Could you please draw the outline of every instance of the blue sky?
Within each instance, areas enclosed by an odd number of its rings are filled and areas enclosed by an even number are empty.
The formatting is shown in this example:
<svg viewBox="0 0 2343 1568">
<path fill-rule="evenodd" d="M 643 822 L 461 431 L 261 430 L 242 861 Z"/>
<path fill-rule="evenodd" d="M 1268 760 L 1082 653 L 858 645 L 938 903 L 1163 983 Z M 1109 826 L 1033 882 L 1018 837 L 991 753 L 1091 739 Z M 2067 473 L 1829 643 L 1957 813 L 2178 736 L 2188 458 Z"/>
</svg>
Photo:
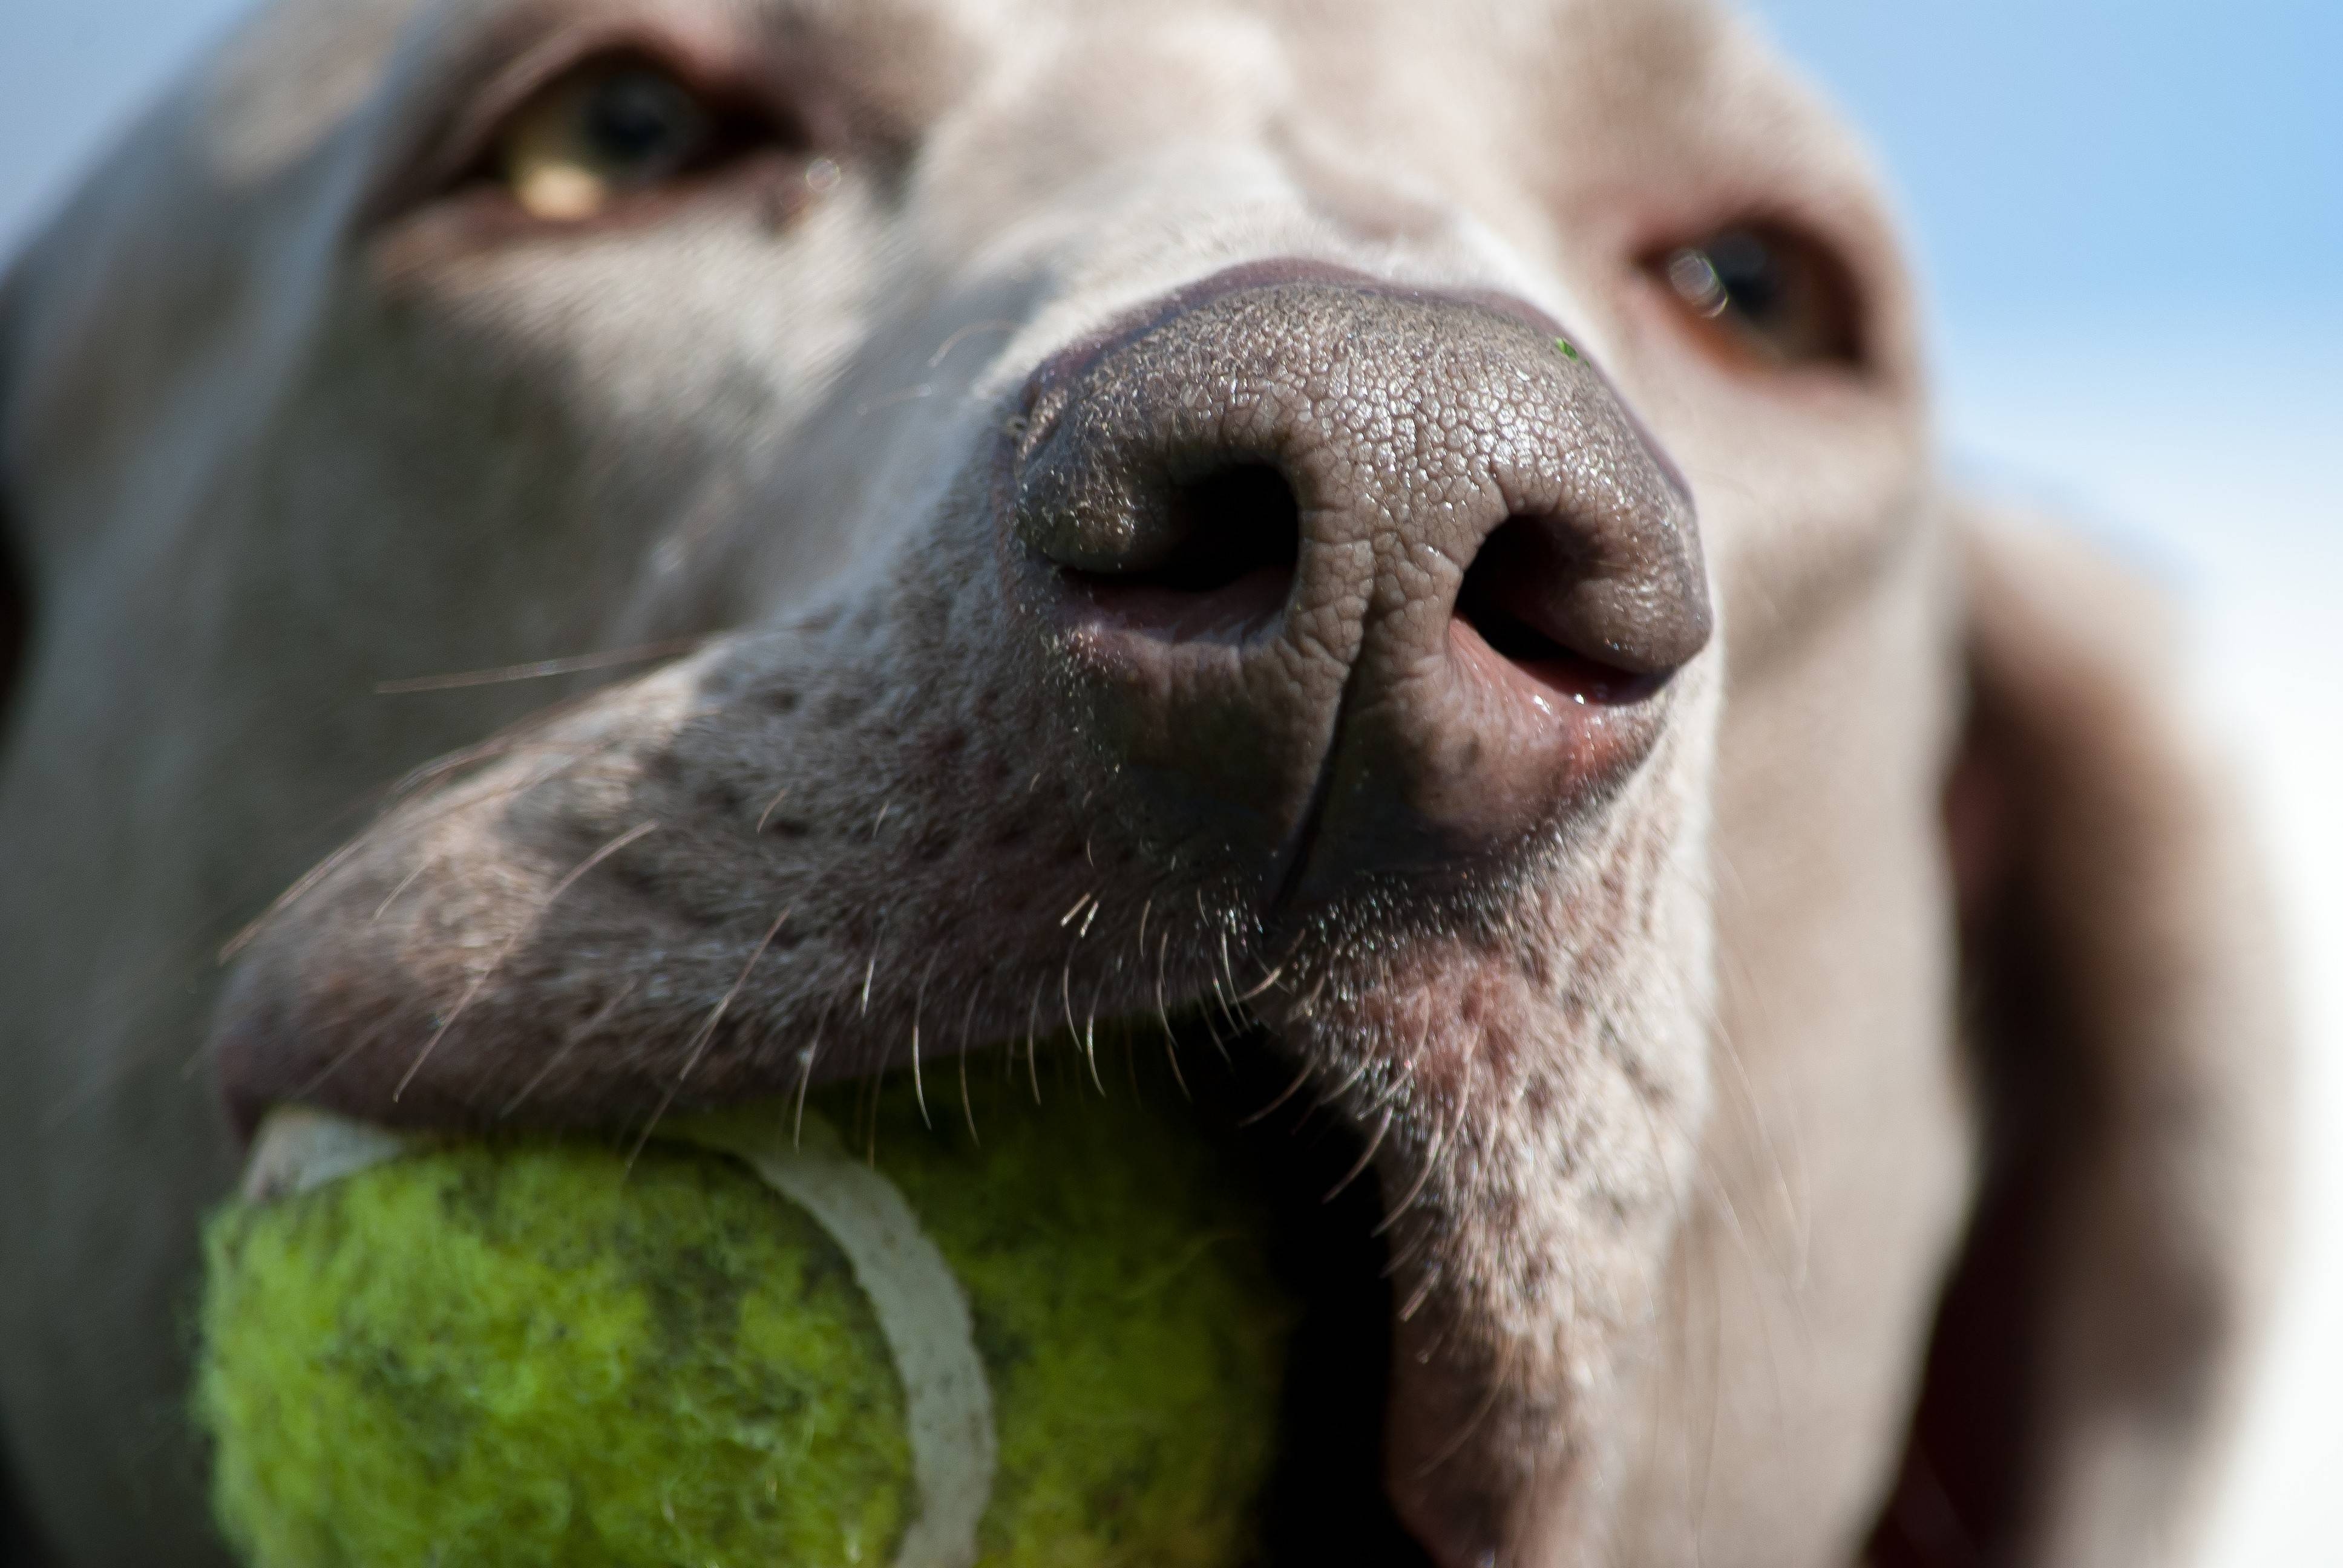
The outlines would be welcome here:
<svg viewBox="0 0 2343 1568">
<path fill-rule="evenodd" d="M 2080 314 L 2129 317 L 2166 309 L 2197 315 L 2342 314 L 2327 262 L 2343 247 L 2343 98 L 2335 75 L 2343 60 L 2343 5 L 2325 0 L 1758 0 L 1784 44 L 1824 78 L 1880 146 L 1898 180 L 1940 297 L 1958 321 Z"/>
</svg>

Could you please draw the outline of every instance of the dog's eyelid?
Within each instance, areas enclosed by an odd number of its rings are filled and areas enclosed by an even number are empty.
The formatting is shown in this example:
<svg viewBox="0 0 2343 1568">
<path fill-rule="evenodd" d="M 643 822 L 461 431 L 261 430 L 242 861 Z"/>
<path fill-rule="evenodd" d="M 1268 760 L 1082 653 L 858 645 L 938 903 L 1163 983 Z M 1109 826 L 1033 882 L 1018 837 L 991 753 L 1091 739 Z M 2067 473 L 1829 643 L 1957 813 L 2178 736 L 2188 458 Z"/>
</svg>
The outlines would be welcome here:
<svg viewBox="0 0 2343 1568">
<path fill-rule="evenodd" d="M 1825 373 L 1867 379 L 1875 367 L 1875 303 L 1847 247 L 1796 218 L 1754 211 L 1690 230 L 1642 249 L 1636 257 L 1639 271 L 1703 347 L 1740 372 L 1761 374 Z"/>
<path fill-rule="evenodd" d="M 518 117 L 573 79 L 597 72 L 639 69 L 673 81 L 707 113 L 710 123 L 734 137 L 809 156 L 830 139 L 789 94 L 788 73 L 776 67 L 769 50 L 744 46 L 733 40 L 644 25 L 639 23 L 575 27 L 526 48 L 481 51 L 480 66 L 447 73 L 453 88 L 367 210 L 371 227 L 495 177 L 500 140 Z"/>
</svg>

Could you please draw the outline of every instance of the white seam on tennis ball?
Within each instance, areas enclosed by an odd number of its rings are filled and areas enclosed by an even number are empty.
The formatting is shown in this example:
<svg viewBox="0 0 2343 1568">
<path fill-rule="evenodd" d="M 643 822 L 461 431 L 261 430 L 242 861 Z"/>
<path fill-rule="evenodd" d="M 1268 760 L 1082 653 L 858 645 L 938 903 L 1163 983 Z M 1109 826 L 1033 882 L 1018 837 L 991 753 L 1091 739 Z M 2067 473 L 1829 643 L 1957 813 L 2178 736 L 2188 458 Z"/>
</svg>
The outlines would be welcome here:
<svg viewBox="0 0 2343 1568">
<path fill-rule="evenodd" d="M 920 1513 L 906 1533 L 892 1568 L 972 1568 L 978 1554 L 977 1531 L 990 1503 L 998 1457 L 990 1387 L 974 1342 L 971 1315 L 960 1282 L 896 1186 L 875 1169 L 850 1157 L 827 1122 L 809 1112 L 799 1137 L 779 1118 L 713 1117 L 671 1126 L 665 1133 L 731 1156 L 815 1220 L 843 1251 L 890 1348 L 903 1392 Z M 287 1106 L 270 1112 L 256 1139 L 241 1190 L 246 1201 L 261 1202 L 309 1191 L 437 1141 L 304 1108 Z"/>
<path fill-rule="evenodd" d="M 407 1153 L 419 1141 L 397 1132 L 302 1107 L 280 1107 L 268 1114 L 256 1138 L 239 1193 L 246 1202 L 263 1202 L 304 1193 Z"/>
<path fill-rule="evenodd" d="M 893 1353 L 906 1403 L 906 1417 L 920 1510 L 896 1554 L 894 1568 L 972 1568 L 978 1554 L 977 1529 L 990 1502 L 998 1451 L 990 1390 L 974 1340 L 970 1312 L 959 1280 L 895 1185 L 876 1169 L 848 1155 L 835 1132 L 816 1115 L 807 1114 L 800 1137 L 779 1117 L 711 1119 L 682 1130 L 682 1136 L 741 1159 L 765 1181 L 814 1217 L 845 1253 Z"/>
</svg>

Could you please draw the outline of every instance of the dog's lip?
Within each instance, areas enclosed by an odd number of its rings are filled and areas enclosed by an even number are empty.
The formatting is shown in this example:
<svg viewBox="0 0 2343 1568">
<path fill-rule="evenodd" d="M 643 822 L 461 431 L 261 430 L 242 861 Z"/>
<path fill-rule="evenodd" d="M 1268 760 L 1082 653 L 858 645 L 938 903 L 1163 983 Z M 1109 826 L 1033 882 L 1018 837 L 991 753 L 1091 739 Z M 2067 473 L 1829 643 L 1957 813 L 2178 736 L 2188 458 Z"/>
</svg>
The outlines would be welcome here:
<svg viewBox="0 0 2343 1568">
<path fill-rule="evenodd" d="M 1582 727 L 1581 740 L 1593 742 L 1588 755 L 1574 759 L 1570 768 L 1588 783 L 1609 776 L 1628 749 L 1628 728 L 1648 721 L 1654 701 L 1668 685 L 1673 672 L 1644 673 L 1624 669 L 1566 648 L 1555 648 L 1551 655 L 1520 659 L 1500 652 L 1471 621 L 1456 616 L 1450 624 L 1451 657 L 1461 674 L 1495 688 L 1521 692 L 1528 705 L 1553 724 Z"/>
<path fill-rule="evenodd" d="M 1554 821 L 1607 802 L 1652 752 L 1669 710 L 1674 684 L 1668 674 L 1633 673 L 1558 647 L 1548 656 L 1522 660 L 1500 651 L 1467 618 L 1452 615 L 1445 659 L 1426 677 L 1439 684 L 1438 702 L 1478 711 L 1481 734 L 1506 732 L 1517 754 L 1543 759 L 1520 774 L 1515 796 L 1498 796 L 1489 778 L 1474 775 L 1471 799 L 1443 797 L 1409 827 L 1407 851 L 1393 851 L 1386 868 L 1424 887 L 1448 888 L 1519 853 Z M 1090 680 L 1132 690 L 1161 692 L 1206 688 L 1232 664 L 1261 658 L 1260 644 L 1278 637 L 1292 571 L 1267 567 L 1206 594 L 1072 577 L 1077 592 L 1053 596 L 1045 608 L 1049 632 L 1069 667 Z M 1292 819 L 1277 822 L 1279 869 L 1262 915 L 1277 925 L 1336 896 L 1342 879 L 1310 876 L 1326 774 L 1336 759 L 1332 749 L 1318 758 L 1316 780 Z"/>
<path fill-rule="evenodd" d="M 1185 663 L 1225 658 L 1240 645 L 1271 635 L 1292 587 L 1291 569 L 1262 567 L 1209 594 L 1065 574 L 1080 591 L 1059 598 L 1048 609 L 1061 647 L 1093 674 L 1109 679 L 1173 682 Z M 1577 789 L 1599 786 L 1643 754 L 1671 676 L 1628 671 L 1563 648 L 1547 657 L 1518 659 L 1498 651 L 1477 628 L 1460 615 L 1450 622 L 1450 670 L 1459 686 L 1521 699 L 1503 702 L 1502 715 L 1535 714 L 1534 723 L 1565 746 L 1554 772 L 1562 784 Z"/>
<path fill-rule="evenodd" d="M 1140 640 L 1230 647 L 1268 634 L 1290 597 L 1294 575 L 1289 568 L 1262 567 L 1205 593 L 1163 587 L 1146 579 L 1125 580 L 1061 569 L 1077 591 L 1055 606 L 1056 628 L 1071 647 L 1101 666 L 1131 666 Z M 1592 710 L 1605 734 L 1616 736 L 1669 683 L 1670 674 L 1630 671 L 1561 647 L 1545 656 L 1516 658 L 1499 652 L 1480 629 L 1461 615 L 1451 621 L 1452 655 L 1471 678 L 1502 689 L 1520 690 L 1528 705 L 1555 725 L 1569 722 L 1564 708 Z M 1594 759 L 1589 765 L 1594 773 L 1608 771 L 1608 759 Z"/>
</svg>

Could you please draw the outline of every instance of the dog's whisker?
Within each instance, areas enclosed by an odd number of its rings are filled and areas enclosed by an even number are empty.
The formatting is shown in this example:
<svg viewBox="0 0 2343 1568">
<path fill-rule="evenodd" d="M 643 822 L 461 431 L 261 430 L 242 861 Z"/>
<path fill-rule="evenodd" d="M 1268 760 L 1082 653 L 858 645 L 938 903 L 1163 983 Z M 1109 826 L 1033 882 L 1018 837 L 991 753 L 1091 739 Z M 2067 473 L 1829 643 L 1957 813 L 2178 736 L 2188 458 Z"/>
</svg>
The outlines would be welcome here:
<svg viewBox="0 0 2343 1568">
<path fill-rule="evenodd" d="M 1307 1063 L 1287 1087 L 1266 1105 L 1238 1121 L 1239 1128 L 1249 1128 L 1259 1124 L 1287 1104 L 1310 1081 L 1315 1070 Z"/>
<path fill-rule="evenodd" d="M 1094 983 L 1087 1008 L 1083 1030 L 1083 1049 L 1094 1087 L 1102 1097 L 1105 1093 L 1097 1065 L 1096 1033 L 1100 1002 L 1111 977 L 1101 974 Z"/>
<path fill-rule="evenodd" d="M 640 985 L 640 978 L 630 980 L 582 1024 L 570 1030 L 561 1045 L 497 1113 L 498 1120 L 508 1120 L 552 1077 L 579 1046 L 600 1030 Z"/>
<path fill-rule="evenodd" d="M 1432 1177 L 1449 1129 L 1447 1119 L 1440 1118 L 1434 1121 L 1432 1132 L 1414 1181 L 1403 1197 L 1388 1210 L 1384 1217 L 1370 1234 L 1377 1238 L 1384 1237 L 1415 1204 Z"/>
<path fill-rule="evenodd" d="M 539 903 L 529 920 L 511 931 L 421 1049 L 390 1095 L 394 1104 L 399 1102 L 451 1030 L 464 1017 L 485 986 L 500 970 L 518 943 L 537 929 L 537 923 L 553 905 L 588 873 L 627 847 L 658 829 L 658 821 L 642 822 L 602 846 L 562 878 Z"/>
<path fill-rule="evenodd" d="M 613 650 L 537 661 L 492 668 L 379 682 L 373 690 L 382 696 L 427 693 L 528 681 L 658 661 L 695 652 L 708 644 L 705 638 L 692 638 Z"/>
<path fill-rule="evenodd" d="M 1395 1321 L 1402 1323 L 1412 1322 L 1429 1299 L 1443 1274 L 1443 1266 L 1435 1261 L 1420 1271 L 1417 1283 L 1394 1313 Z"/>
<path fill-rule="evenodd" d="M 968 1061 L 970 1051 L 964 1040 L 956 1054 L 956 1063 L 965 1121 L 972 1145 L 981 1145 L 973 1112 L 972 1100 L 970 1087 Z"/>
<path fill-rule="evenodd" d="M 380 1042 L 389 1031 L 389 1024 L 379 1024 L 360 1033 L 350 1044 L 336 1053 L 327 1062 L 307 1079 L 297 1084 L 287 1097 L 287 1102 L 297 1104 L 314 1095 L 366 1050 Z"/>
<path fill-rule="evenodd" d="M 224 965 L 233 960 L 269 925 L 374 841 L 363 833 L 349 839 L 277 895 L 262 912 L 242 927 L 218 949 L 215 962 Z M 580 763 L 607 754 L 618 743 L 608 742 L 594 747 L 579 749 L 547 746 L 544 749 L 560 753 L 564 760 L 553 769 L 480 793 L 458 797 L 420 816 L 400 819 L 408 829 L 443 820 L 483 802 L 517 796 L 559 777 Z M 388 791 L 394 798 L 404 791 L 402 783 Z M 464 766 L 462 760 L 447 764 L 451 768 Z"/>
<path fill-rule="evenodd" d="M 799 1051 L 799 1072 L 792 1129 L 792 1148 L 801 1148 L 803 1120 L 811 1080 L 830 1015 L 832 1003 L 826 1001 L 817 1019 L 813 1039 Z"/>
<path fill-rule="evenodd" d="M 1155 1011 L 1164 1039 L 1166 1060 L 1176 1085 L 1183 1099 L 1192 1101 L 1193 1097 L 1179 1059 L 1179 1038 L 1169 1019 L 1165 998 L 1165 967 L 1172 933 L 1166 932 L 1161 935 L 1154 989 Z"/>
<path fill-rule="evenodd" d="M 1227 1043 L 1222 1036 L 1209 1007 L 1199 1009 L 1199 1015 L 1208 1035 L 1223 1062 L 1227 1063 L 1232 1060 Z M 1217 979 L 1210 981 L 1216 993 L 1218 987 Z"/>
<path fill-rule="evenodd" d="M 916 990 L 910 1046 L 911 1072 L 915 1101 L 924 1125 L 931 1131 L 933 1125 L 925 1101 L 920 1057 L 920 1028 L 924 1009 L 924 1000 L 928 986 L 941 955 L 937 953 L 931 955 Z"/>
<path fill-rule="evenodd" d="M 741 991 L 757 962 L 769 948 L 793 910 L 785 907 L 750 953 L 735 980 L 696 1032 L 682 1065 L 672 1079 L 628 1155 L 628 1163 L 632 1167 L 710 1046 L 727 1011 Z"/>
<path fill-rule="evenodd" d="M 1390 1131 L 1395 1111 L 1387 1108 L 1356 1161 L 1321 1200 L 1322 1204 L 1332 1204 L 1368 1170 Z"/>
<path fill-rule="evenodd" d="M 984 990 L 984 981 L 970 982 L 957 1040 L 957 1068 L 964 1116 L 972 1144 L 980 1144 L 974 1115 L 970 1084 L 969 1058 L 971 1053 L 975 1015 Z"/>
<path fill-rule="evenodd" d="M 416 865 L 378 904 L 369 919 L 369 924 L 378 923 L 400 897 L 412 887 L 432 862 L 427 858 L 419 858 Z"/>
<path fill-rule="evenodd" d="M 1420 1465 L 1418 1480 L 1428 1479 L 1457 1456 L 1488 1420 L 1503 1391 L 1513 1382 L 1512 1361 L 1513 1353 L 1509 1341 L 1499 1349 L 1499 1365 L 1487 1379 L 1487 1391 L 1479 1405 L 1449 1441 Z"/>
<path fill-rule="evenodd" d="M 793 912 L 793 905 L 781 910 L 752 950 L 731 986 L 715 1006 L 697 1033 L 692 1046 L 675 1078 L 679 1086 L 689 1080 L 711 1043 L 725 1015 L 744 987 L 756 964 L 769 948 Z"/>
<path fill-rule="evenodd" d="M 971 337 L 987 332 L 1011 335 L 1021 329 L 1021 324 L 1014 321 L 996 318 L 969 323 L 958 328 L 947 337 L 927 361 L 926 367 L 930 370 L 937 369 L 960 343 Z"/>
<path fill-rule="evenodd" d="M 268 905 L 260 915 L 245 926 L 220 949 L 216 960 L 224 965 L 238 956 L 275 918 L 299 901 L 302 898 L 361 851 L 367 841 L 361 838 L 347 841 L 312 868 Z"/>
<path fill-rule="evenodd" d="M 765 833 L 774 815 L 789 796 L 791 786 L 783 786 L 770 799 L 760 813 L 756 824 L 755 834 L 760 837 Z"/>
<path fill-rule="evenodd" d="M 1278 984 L 1283 974 L 1283 967 L 1280 967 L 1270 970 L 1253 989 L 1236 998 L 1236 1001 L 1241 1005 L 1250 1003 Z"/>
<path fill-rule="evenodd" d="M 920 1062 L 920 1028 L 919 1019 L 915 1012 L 910 1036 L 910 1066 L 915 1103 L 924 1126 L 932 1131 L 933 1124 L 926 1104 Z"/>
<path fill-rule="evenodd" d="M 1036 1107 L 1042 1103 L 1038 1074 L 1039 1009 L 1045 980 L 1037 977 L 1029 1007 L 1029 1022 L 1026 1033 L 1026 1057 L 1032 1098 Z"/>
<path fill-rule="evenodd" d="M 930 385 L 921 384 L 858 404 L 854 411 L 856 418 L 862 418 L 889 408 L 924 399 L 935 395 L 937 389 Z"/>
</svg>

